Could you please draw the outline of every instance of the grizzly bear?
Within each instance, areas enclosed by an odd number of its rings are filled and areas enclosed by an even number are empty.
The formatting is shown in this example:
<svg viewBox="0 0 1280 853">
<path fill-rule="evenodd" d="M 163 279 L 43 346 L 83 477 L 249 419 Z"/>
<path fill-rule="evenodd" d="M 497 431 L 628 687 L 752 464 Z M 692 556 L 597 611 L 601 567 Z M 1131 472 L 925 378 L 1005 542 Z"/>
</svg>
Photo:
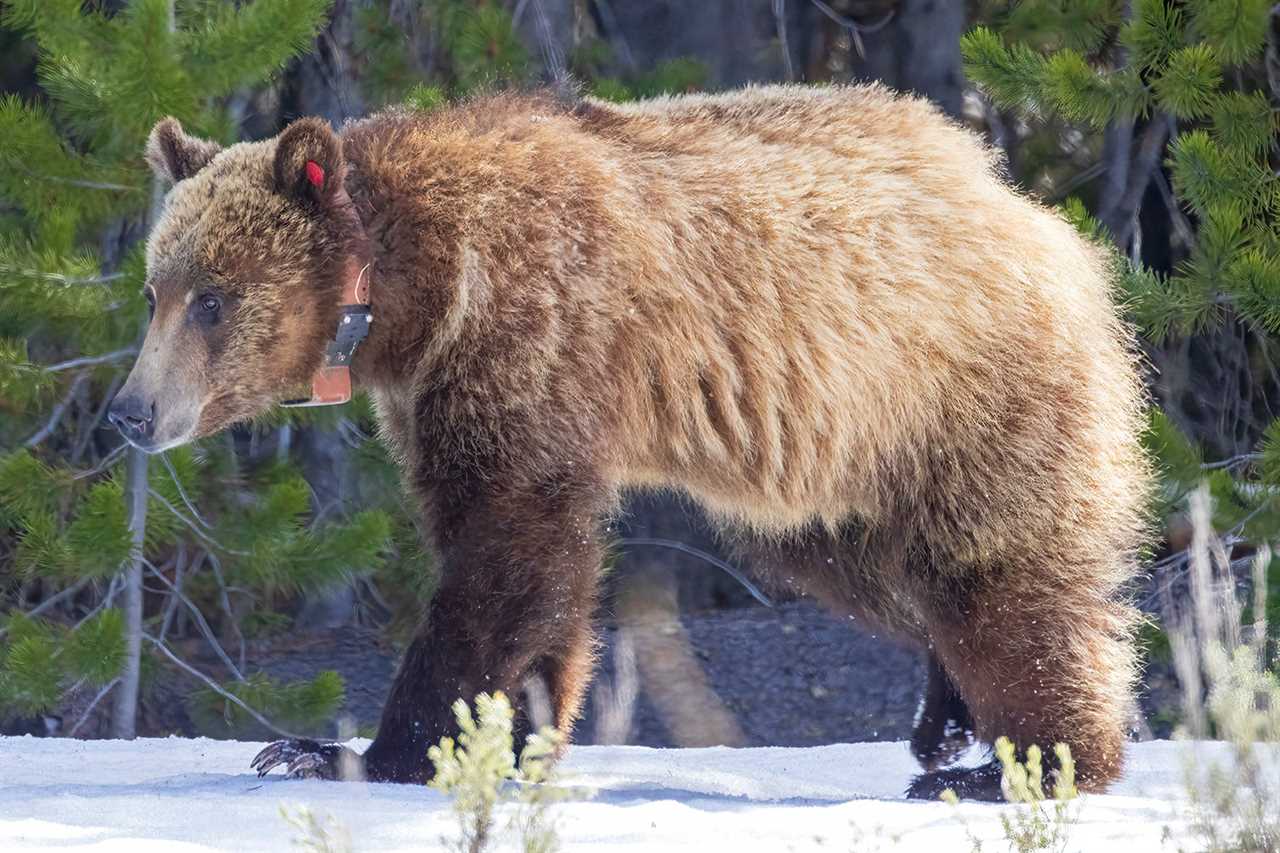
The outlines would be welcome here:
<svg viewBox="0 0 1280 853">
<path fill-rule="evenodd" d="M 311 386 L 317 400 L 346 399 L 346 374 L 367 391 L 442 570 L 440 585 L 393 683 L 376 737 L 363 756 L 337 744 L 282 740 L 254 760 L 262 773 L 282 763 L 293 776 L 420 782 L 430 777 L 426 748 L 453 730 L 452 702 L 497 689 L 516 697 L 531 676 L 546 680 L 558 728 L 571 732 L 591 675 L 606 520 L 629 489 L 679 490 L 707 509 L 741 559 L 776 593 L 807 595 L 930 652 L 941 667 L 933 682 L 989 742 L 1002 734 L 1021 746 L 1068 743 L 1084 789 L 1101 789 L 1121 771 L 1133 671 L 1132 616 L 1122 589 L 1133 573 L 1148 475 L 1137 439 L 1143 402 L 1133 341 L 1112 300 L 1111 260 L 1054 213 L 1004 185 L 989 148 L 924 101 L 872 85 L 843 88 L 768 87 L 618 105 L 535 93 L 494 94 L 429 113 L 390 111 L 333 130 L 319 119 L 299 119 L 273 139 L 218 148 L 165 119 L 152 132 L 147 159 L 172 188 L 148 242 L 146 292 L 154 313 L 135 368 L 113 406 L 113 419 L 133 444 L 154 453 L 251 417 Z M 910 795 L 1000 798 L 1000 768 L 931 769 L 911 785 Z"/>
</svg>

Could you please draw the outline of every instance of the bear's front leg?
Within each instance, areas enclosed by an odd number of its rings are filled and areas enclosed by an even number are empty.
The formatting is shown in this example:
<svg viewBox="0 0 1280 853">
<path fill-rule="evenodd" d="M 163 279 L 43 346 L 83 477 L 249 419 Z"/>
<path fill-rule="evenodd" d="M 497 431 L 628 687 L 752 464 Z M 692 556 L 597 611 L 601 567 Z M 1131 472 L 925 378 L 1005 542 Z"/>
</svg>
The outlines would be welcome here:
<svg viewBox="0 0 1280 853">
<path fill-rule="evenodd" d="M 441 508 L 433 523 L 443 576 L 424 623 L 403 658 L 386 703 L 375 740 L 362 757 L 341 746 L 298 739 L 270 744 L 253 762 L 260 775 L 281 764 L 294 777 L 425 783 L 432 776 L 426 751 L 442 737 L 457 734 L 452 705 L 459 697 L 471 703 L 477 693 L 503 690 L 518 708 L 524 683 L 529 676 L 544 677 L 552 699 L 555 725 L 568 736 L 578 715 L 593 663 L 594 636 L 592 626 L 603 554 L 598 527 L 602 490 L 562 481 L 526 489 L 495 492 L 490 485 L 468 496 L 456 489 L 433 502 Z"/>
</svg>

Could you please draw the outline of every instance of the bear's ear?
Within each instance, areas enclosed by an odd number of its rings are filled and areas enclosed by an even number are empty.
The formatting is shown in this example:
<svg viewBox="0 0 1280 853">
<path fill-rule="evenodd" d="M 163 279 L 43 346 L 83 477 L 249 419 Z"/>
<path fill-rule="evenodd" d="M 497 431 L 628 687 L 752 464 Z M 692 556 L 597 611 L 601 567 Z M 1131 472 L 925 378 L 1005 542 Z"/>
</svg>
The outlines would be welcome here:
<svg viewBox="0 0 1280 853">
<path fill-rule="evenodd" d="M 169 117 L 159 121 L 151 131 L 145 151 L 145 157 L 157 176 L 172 183 L 191 177 L 207 165 L 222 148 L 218 143 L 186 135 L 177 119 Z"/>
<path fill-rule="evenodd" d="M 327 207 L 341 188 L 343 180 L 343 159 L 341 142 L 327 122 L 314 116 L 293 121 L 278 137 L 273 169 L 276 190 L 286 196 Z"/>
</svg>

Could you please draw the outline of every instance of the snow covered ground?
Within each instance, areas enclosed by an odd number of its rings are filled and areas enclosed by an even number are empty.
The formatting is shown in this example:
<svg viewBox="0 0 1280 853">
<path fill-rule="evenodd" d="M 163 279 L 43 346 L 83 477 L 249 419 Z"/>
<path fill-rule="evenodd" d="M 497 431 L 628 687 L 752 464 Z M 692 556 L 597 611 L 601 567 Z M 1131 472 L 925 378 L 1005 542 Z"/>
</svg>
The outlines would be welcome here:
<svg viewBox="0 0 1280 853">
<path fill-rule="evenodd" d="M 958 815 L 995 851 L 1002 851 L 997 806 L 909 802 L 899 796 L 917 767 L 903 743 L 869 743 L 798 749 L 779 748 L 658 750 L 639 747 L 577 747 L 563 767 L 568 783 L 593 790 L 595 795 L 556 806 L 565 850 L 803 851 L 922 851 L 944 853 L 969 850 Z M 350 833 L 355 851 L 441 849 L 440 837 L 456 832 L 447 799 L 428 788 L 398 785 L 257 779 L 247 765 L 261 744 L 207 740 L 85 741 L 0 737 L 0 850 L 70 848 L 109 851 L 196 850 L 284 850 L 301 835 L 281 817 L 280 806 L 306 805 L 318 817 L 330 816 Z M 1127 777 L 1108 794 L 1085 797 L 1072 838 L 1071 850 L 1132 852 L 1177 849 L 1160 840 L 1167 826 L 1188 850 L 1179 798 L 1186 743 L 1150 742 L 1131 745 Z M 1222 755 L 1219 744 L 1204 744 L 1202 755 Z"/>
</svg>

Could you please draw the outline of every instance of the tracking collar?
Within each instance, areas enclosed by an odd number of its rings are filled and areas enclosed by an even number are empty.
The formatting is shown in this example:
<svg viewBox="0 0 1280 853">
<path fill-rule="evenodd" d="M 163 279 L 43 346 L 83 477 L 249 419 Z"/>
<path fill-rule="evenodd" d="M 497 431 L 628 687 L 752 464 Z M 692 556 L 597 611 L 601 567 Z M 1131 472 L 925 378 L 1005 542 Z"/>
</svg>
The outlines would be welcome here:
<svg viewBox="0 0 1280 853">
<path fill-rule="evenodd" d="M 352 397 L 350 366 L 357 346 L 368 336 L 373 319 L 370 296 L 370 263 L 361 263 L 357 255 L 348 255 L 344 262 L 343 285 L 339 317 L 335 334 L 326 347 L 323 363 L 312 376 L 310 397 L 285 401 L 281 405 L 288 407 L 304 407 L 337 405 L 349 402 Z M 348 211 L 362 232 L 363 228 L 344 188 L 339 190 L 338 204 Z"/>
</svg>

